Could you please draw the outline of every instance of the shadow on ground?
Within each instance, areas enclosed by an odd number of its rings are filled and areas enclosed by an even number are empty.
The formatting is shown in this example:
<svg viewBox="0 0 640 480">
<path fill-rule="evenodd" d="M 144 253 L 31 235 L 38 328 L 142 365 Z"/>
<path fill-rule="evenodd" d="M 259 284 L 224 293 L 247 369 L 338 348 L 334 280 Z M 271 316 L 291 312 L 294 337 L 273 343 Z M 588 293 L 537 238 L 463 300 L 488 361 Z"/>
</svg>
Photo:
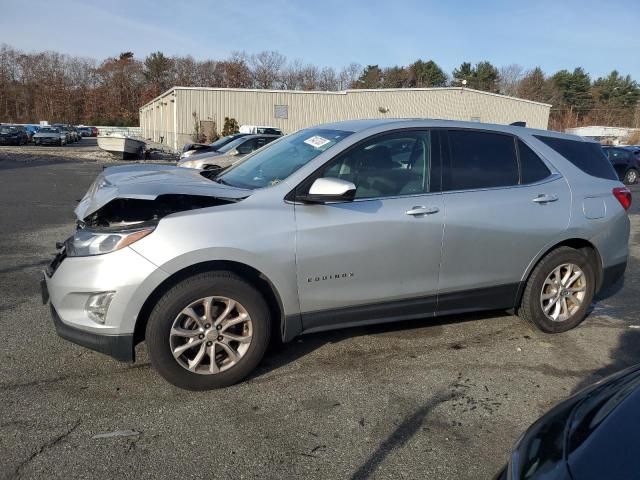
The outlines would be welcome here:
<svg viewBox="0 0 640 480">
<path fill-rule="evenodd" d="M 283 344 L 281 342 L 273 341 L 267 354 L 257 369 L 250 375 L 249 379 L 256 379 L 272 371 L 276 370 L 305 356 L 327 344 L 340 342 L 347 339 L 362 336 L 387 335 L 411 335 L 412 331 L 419 329 L 422 336 L 437 337 L 441 335 L 443 326 L 495 318 L 510 315 L 503 311 L 486 311 L 488 312 L 471 313 L 437 317 L 428 317 L 412 320 L 402 321 L 341 329 L 319 333 L 307 334 L 301 336 L 289 343 Z M 463 348 L 452 341 L 451 349 Z"/>
</svg>

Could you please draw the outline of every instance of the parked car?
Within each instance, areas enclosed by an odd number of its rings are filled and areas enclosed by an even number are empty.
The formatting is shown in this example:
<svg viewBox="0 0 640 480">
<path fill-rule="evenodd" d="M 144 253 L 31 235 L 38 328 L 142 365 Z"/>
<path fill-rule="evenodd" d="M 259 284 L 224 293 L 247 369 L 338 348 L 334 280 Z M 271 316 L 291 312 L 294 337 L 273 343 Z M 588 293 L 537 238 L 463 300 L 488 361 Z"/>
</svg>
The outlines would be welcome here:
<svg viewBox="0 0 640 480">
<path fill-rule="evenodd" d="M 620 180 L 627 185 L 635 184 L 637 182 L 640 169 L 638 161 L 638 157 L 634 154 L 632 150 L 622 147 L 613 147 L 605 146 L 603 149 L 614 168 Z"/>
<path fill-rule="evenodd" d="M 67 134 L 63 131 L 57 127 L 49 126 L 45 126 L 40 128 L 38 132 L 33 136 L 33 140 L 35 145 L 57 145 L 61 146 L 67 144 Z"/>
<path fill-rule="evenodd" d="M 179 160 L 178 165 L 182 167 L 204 169 L 215 169 L 219 170 L 227 167 L 246 155 L 262 147 L 281 137 L 277 135 L 247 135 L 236 139 L 219 148 L 213 152 L 196 154 Z"/>
<path fill-rule="evenodd" d="M 630 145 L 632 146 L 628 146 L 622 147 L 632 152 L 636 158 L 636 160 L 639 160 L 640 162 L 640 146 L 634 145 Z"/>
<path fill-rule="evenodd" d="M 80 133 L 81 137 L 88 137 L 92 136 L 92 128 L 90 127 L 77 127 L 78 132 Z"/>
<path fill-rule="evenodd" d="M 73 138 L 69 128 L 67 125 L 61 124 L 53 124 L 52 127 L 57 128 L 59 132 L 65 135 L 65 144 L 69 144 L 73 142 Z"/>
<path fill-rule="evenodd" d="M 267 126 L 243 125 L 239 127 L 239 133 L 258 134 L 269 134 L 278 135 L 282 136 L 283 134 L 282 130 L 278 128 Z"/>
<path fill-rule="evenodd" d="M 305 129 L 284 137 L 219 173 L 162 165 L 117 166 L 103 170 L 75 209 L 79 229 L 67 239 L 45 274 L 42 285 L 43 299 L 50 302 L 53 320 L 59 336 L 125 361 L 134 361 L 134 346 L 145 339 L 152 364 L 165 379 L 179 387 L 196 390 L 223 387 L 240 381 L 258 365 L 273 333 L 286 343 L 301 333 L 423 317 L 427 326 L 434 315 L 509 308 L 544 332 L 561 333 L 578 325 L 588 313 L 594 294 L 622 278 L 628 257 L 630 191 L 621 184 L 598 143 L 575 136 L 520 127 L 437 120 L 380 119 L 342 122 Z"/>
<path fill-rule="evenodd" d="M 640 424 L 640 366 L 634 366 L 600 381 L 557 405 L 533 424 L 521 437 L 514 447 L 508 463 L 496 476 L 495 480 L 573 480 L 630 479 L 637 478 L 640 471 L 640 436 L 637 429 Z"/>
<path fill-rule="evenodd" d="M 98 129 L 95 127 L 88 127 L 91 128 L 91 137 L 97 137 L 99 133 Z"/>
<path fill-rule="evenodd" d="M 250 134 L 247 133 L 240 133 L 222 137 L 210 144 L 189 143 L 184 145 L 180 159 L 188 157 L 192 155 L 203 153 L 209 153 L 217 151 L 220 148 L 232 141 Z"/>
<path fill-rule="evenodd" d="M 5 145 L 22 145 L 28 143 L 29 139 L 25 129 L 21 126 L 11 125 L 2 125 L 0 128 L 0 144 Z"/>
</svg>

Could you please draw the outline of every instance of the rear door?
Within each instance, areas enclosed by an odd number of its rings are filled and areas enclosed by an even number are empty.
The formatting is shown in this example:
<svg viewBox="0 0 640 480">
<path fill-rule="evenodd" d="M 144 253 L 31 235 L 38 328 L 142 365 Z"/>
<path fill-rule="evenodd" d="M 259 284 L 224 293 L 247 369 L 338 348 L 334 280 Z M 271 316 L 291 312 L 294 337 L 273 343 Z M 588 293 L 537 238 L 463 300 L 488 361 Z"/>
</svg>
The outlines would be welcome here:
<svg viewBox="0 0 640 480">
<path fill-rule="evenodd" d="M 374 321 L 383 321 L 434 315 L 443 230 L 443 205 L 440 190 L 439 155 L 433 151 L 429 130 L 412 130 L 381 135 L 367 140 L 332 160 L 313 178 L 337 178 L 353 182 L 357 187 L 355 201 L 326 204 L 295 204 L 297 233 L 296 260 L 298 275 L 298 288 L 304 329 L 309 330 Z M 308 185 L 299 188 L 308 190 Z"/>
<path fill-rule="evenodd" d="M 506 134 L 475 130 L 450 130 L 442 134 L 448 137 L 446 152 L 443 159 L 443 201 L 445 209 L 445 229 L 443 241 L 443 254 L 439 285 L 438 312 L 454 312 L 490 308 L 508 308 L 513 306 L 522 276 L 529 264 L 550 239 L 567 228 L 570 214 L 571 196 L 567 183 L 559 174 L 551 172 L 539 156 L 521 140 Z"/>
</svg>

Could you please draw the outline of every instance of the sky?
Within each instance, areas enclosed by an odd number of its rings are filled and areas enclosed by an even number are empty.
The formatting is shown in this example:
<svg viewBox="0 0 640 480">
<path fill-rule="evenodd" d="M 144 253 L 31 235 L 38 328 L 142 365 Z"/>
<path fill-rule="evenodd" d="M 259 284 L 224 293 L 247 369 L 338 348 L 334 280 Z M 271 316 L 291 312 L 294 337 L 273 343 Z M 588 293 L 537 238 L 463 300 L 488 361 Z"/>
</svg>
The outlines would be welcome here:
<svg viewBox="0 0 640 480">
<path fill-rule="evenodd" d="M 222 59 L 234 51 L 256 52 L 275 49 L 292 60 L 299 58 L 307 63 L 339 69 L 352 62 L 384 66 L 407 65 L 418 59 L 434 59 L 448 74 L 463 61 L 476 62 L 487 60 L 498 66 L 517 64 L 529 69 L 539 65 L 548 73 L 581 66 L 596 79 L 615 69 L 640 81 L 640 2 L 636 0 L 520 0 L 446 1 L 392 0 L 318 0 L 314 1 L 272 0 L 213 1 L 119 0 L 30 0 L 27 4 L 13 0 L 0 0 L 0 42 L 25 51 L 51 50 L 100 60 L 124 51 L 132 51 L 139 59 L 158 49 L 167 55 L 190 55 L 198 59 Z"/>
</svg>

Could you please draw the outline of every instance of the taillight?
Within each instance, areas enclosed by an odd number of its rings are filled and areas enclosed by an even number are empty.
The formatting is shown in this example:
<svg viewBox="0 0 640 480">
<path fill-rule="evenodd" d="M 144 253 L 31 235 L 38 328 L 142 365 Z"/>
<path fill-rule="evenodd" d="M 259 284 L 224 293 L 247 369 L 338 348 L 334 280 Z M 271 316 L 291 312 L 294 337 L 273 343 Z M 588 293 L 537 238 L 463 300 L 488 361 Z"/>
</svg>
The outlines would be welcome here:
<svg viewBox="0 0 640 480">
<path fill-rule="evenodd" d="M 623 207 L 626 211 L 630 208 L 632 201 L 632 197 L 631 193 L 629 189 L 625 187 L 617 187 L 612 190 L 613 194 Z"/>
</svg>

